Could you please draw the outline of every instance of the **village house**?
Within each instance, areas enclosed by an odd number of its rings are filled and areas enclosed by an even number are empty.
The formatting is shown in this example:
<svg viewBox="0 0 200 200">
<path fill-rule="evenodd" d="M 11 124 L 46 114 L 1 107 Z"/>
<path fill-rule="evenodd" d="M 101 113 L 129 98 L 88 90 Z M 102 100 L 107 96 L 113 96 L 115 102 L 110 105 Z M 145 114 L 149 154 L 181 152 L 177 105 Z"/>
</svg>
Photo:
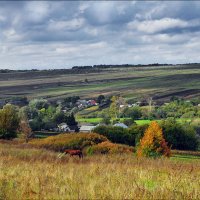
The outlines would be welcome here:
<svg viewBox="0 0 200 200">
<path fill-rule="evenodd" d="M 82 125 L 80 128 L 80 132 L 89 133 L 93 132 L 91 131 L 97 126 L 89 125 Z"/>
<path fill-rule="evenodd" d="M 95 106 L 99 104 L 94 100 L 88 100 L 87 103 L 88 106 Z"/>
<path fill-rule="evenodd" d="M 70 126 L 65 123 L 62 123 L 58 125 L 58 131 L 61 132 L 79 132 L 79 127 L 77 125 L 71 126 Z"/>
<path fill-rule="evenodd" d="M 69 128 L 67 124 L 66 123 L 62 123 L 58 125 L 58 128 L 59 132 L 68 132 L 69 130 Z"/>
<path fill-rule="evenodd" d="M 123 123 L 117 123 L 113 126 L 117 127 L 128 128 L 128 126 Z"/>
</svg>

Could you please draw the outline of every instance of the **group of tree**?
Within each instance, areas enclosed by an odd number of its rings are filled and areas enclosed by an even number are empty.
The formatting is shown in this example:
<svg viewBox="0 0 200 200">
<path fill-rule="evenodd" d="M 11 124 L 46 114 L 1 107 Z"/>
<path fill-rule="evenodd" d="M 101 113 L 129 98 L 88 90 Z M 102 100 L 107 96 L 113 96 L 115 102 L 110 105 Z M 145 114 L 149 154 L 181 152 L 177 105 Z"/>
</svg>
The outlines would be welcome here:
<svg viewBox="0 0 200 200">
<path fill-rule="evenodd" d="M 187 150 L 197 150 L 199 146 L 199 138 L 196 133 L 194 127 L 188 124 L 186 125 L 178 123 L 177 121 L 169 118 L 160 122 L 159 125 L 161 128 L 163 132 L 163 136 L 168 144 L 172 149 Z M 108 126 L 104 125 L 98 126 L 93 130 L 96 133 L 98 133 L 105 136 L 111 141 L 115 143 L 118 143 L 125 144 L 133 146 L 137 146 L 144 135 L 145 131 L 146 130 L 148 126 L 147 124 L 143 125 L 139 125 L 135 124 L 130 127 L 131 128 L 125 129 L 121 127 L 112 126 Z"/>
<path fill-rule="evenodd" d="M 31 101 L 30 101 L 28 106 L 23 108 L 27 115 L 30 122 L 30 128 L 31 126 L 32 130 L 37 131 L 42 129 L 46 130 L 50 130 L 58 127 L 57 126 L 57 125 L 64 122 L 68 124 L 70 126 L 76 126 L 77 124 L 73 112 L 64 112 L 61 105 L 55 106 L 48 103 L 47 100 L 41 99 L 35 99 Z M 72 101 L 75 102 L 75 100 L 71 99 L 70 102 Z M 77 99 L 78 99 L 78 97 L 74 98 Z"/>
<path fill-rule="evenodd" d="M 38 131 L 43 129 L 46 130 L 51 130 L 58 127 L 57 125 L 64 122 L 70 126 L 78 126 L 74 116 L 73 112 L 63 112 L 61 106 L 54 106 L 48 103 L 47 100 L 41 99 L 35 99 L 30 101 L 28 105 L 20 108 L 16 106 L 10 104 L 6 104 L 0 111 L 0 138 L 5 139 L 9 139 L 17 137 L 17 134 L 23 133 L 23 137 L 27 140 L 32 135 L 32 131 Z"/>
<path fill-rule="evenodd" d="M 128 107 L 126 102 L 123 97 L 119 96 L 113 96 L 111 99 L 111 103 L 109 109 L 109 116 L 111 119 L 124 118 L 131 118 L 135 120 L 140 119 L 151 119 L 149 120 L 158 119 L 165 119 L 170 117 L 187 119 L 198 118 L 200 117 L 200 100 L 187 101 L 182 99 L 176 98 L 172 98 L 170 102 L 162 105 L 163 106 L 154 106 L 151 98 L 148 98 L 148 105 L 146 106 L 141 106 L 135 105 L 131 107 L 130 106 Z M 124 105 L 121 108 L 120 105 Z"/>
<path fill-rule="evenodd" d="M 24 138 L 27 143 L 29 139 L 32 135 L 32 131 L 29 125 L 29 123 L 24 113 L 20 112 L 18 107 L 10 104 L 6 104 L 1 110 L 0 108 L 0 138 L 3 139 L 11 139 L 17 137 L 17 135 L 19 135 L 23 138 Z"/>
</svg>

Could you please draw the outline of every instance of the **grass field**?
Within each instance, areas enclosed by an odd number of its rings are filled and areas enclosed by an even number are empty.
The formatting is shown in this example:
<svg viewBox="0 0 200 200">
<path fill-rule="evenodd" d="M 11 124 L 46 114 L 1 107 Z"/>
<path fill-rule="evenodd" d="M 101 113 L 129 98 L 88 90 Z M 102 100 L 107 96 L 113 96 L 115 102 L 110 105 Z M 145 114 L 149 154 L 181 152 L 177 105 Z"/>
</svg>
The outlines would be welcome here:
<svg viewBox="0 0 200 200">
<path fill-rule="evenodd" d="M 0 74 L 0 98 L 4 98 L 16 96 L 26 96 L 29 98 L 35 98 L 44 97 L 52 100 L 66 97 L 67 96 L 78 95 L 84 98 L 87 97 L 96 97 L 100 94 L 109 95 L 120 94 L 127 98 L 127 99 L 144 97 L 148 95 L 154 96 L 158 99 L 164 100 L 169 98 L 172 96 L 177 96 L 191 98 L 200 95 L 200 67 L 196 65 L 185 65 L 181 66 L 145 67 L 114 68 L 110 69 L 103 69 L 97 72 L 83 72 L 79 74 L 71 74 L 67 72 L 60 71 L 22 72 L 13 72 L 4 74 Z M 88 83 L 83 82 L 87 77 Z"/>
<path fill-rule="evenodd" d="M 79 123 L 80 122 L 91 123 L 97 124 L 101 122 L 102 120 L 102 118 L 78 118 Z M 151 120 L 135 120 L 136 124 L 140 125 L 149 124 L 150 124 Z M 190 119 L 177 119 L 177 121 L 181 123 L 189 122 L 192 120 Z M 120 118 L 120 122 L 123 122 L 124 118 Z M 159 122 L 160 121 L 162 120 L 155 120 Z"/>
<path fill-rule="evenodd" d="M 189 157 L 184 159 L 178 157 L 170 159 L 137 159 L 132 155 L 108 155 L 88 156 L 83 158 L 83 160 L 66 156 L 60 159 L 57 157 L 58 153 L 53 152 L 41 149 L 33 149 L 29 147 L 14 146 L 9 144 L 0 144 L 0 199 L 52 199 L 200 199 L 200 164 L 199 159 L 193 159 Z"/>
</svg>

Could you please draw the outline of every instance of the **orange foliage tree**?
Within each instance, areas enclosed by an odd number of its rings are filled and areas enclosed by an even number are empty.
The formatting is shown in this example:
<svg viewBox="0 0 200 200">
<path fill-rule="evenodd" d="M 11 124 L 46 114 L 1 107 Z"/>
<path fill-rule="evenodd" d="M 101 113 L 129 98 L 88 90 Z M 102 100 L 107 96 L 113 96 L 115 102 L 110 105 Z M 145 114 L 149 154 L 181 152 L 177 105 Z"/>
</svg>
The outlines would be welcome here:
<svg viewBox="0 0 200 200">
<path fill-rule="evenodd" d="M 170 148 L 167 146 L 167 142 L 165 140 L 163 136 L 162 130 L 158 123 L 155 121 L 153 121 L 149 126 L 145 132 L 144 136 L 140 141 L 140 143 L 137 149 L 137 153 L 138 157 L 157 157 L 164 156 L 169 157 L 170 155 Z"/>
</svg>

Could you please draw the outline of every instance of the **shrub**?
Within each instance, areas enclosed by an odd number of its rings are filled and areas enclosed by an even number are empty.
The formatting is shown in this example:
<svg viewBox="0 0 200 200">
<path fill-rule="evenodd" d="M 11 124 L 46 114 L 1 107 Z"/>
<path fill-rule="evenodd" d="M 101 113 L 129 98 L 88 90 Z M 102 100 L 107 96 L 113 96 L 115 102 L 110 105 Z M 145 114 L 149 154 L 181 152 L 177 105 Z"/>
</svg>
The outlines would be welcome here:
<svg viewBox="0 0 200 200">
<path fill-rule="evenodd" d="M 132 119 L 124 119 L 123 123 L 128 126 L 130 126 L 134 124 L 136 124 L 136 122 Z"/>
<path fill-rule="evenodd" d="M 121 127 L 105 126 L 97 126 L 93 131 L 98 134 L 106 136 L 111 142 L 125 144 L 129 145 L 134 146 L 138 143 L 143 136 L 146 129 L 148 125 L 136 125 L 136 124 L 134 125 L 128 129 L 125 129 Z"/>
<path fill-rule="evenodd" d="M 100 143 L 92 146 L 87 149 L 87 153 L 88 155 L 97 154 L 106 154 L 111 153 L 109 154 L 124 153 L 133 153 L 134 149 L 135 148 L 126 145 L 118 144 L 111 143 L 110 141 L 107 141 Z"/>
<path fill-rule="evenodd" d="M 107 141 L 107 138 L 103 136 L 93 133 L 81 133 L 73 134 L 75 133 L 70 134 L 66 133 L 68 134 L 60 134 L 55 136 L 51 136 L 43 139 L 35 139 L 30 141 L 30 145 L 31 144 L 35 146 L 50 149 L 58 151 L 61 151 L 65 149 L 82 149 L 88 146 L 94 145 L 102 142 Z"/>
<path fill-rule="evenodd" d="M 101 135 L 102 135 L 106 136 L 111 142 L 125 144 L 129 145 L 133 145 L 133 140 L 132 142 L 131 136 L 128 131 L 128 129 L 125 129 L 121 127 L 105 126 L 99 126 L 97 127 L 92 131 Z"/>
<path fill-rule="evenodd" d="M 164 136 L 169 145 L 174 149 L 185 150 L 197 150 L 199 145 L 198 138 L 196 134 L 195 130 L 192 126 L 188 125 L 183 125 L 177 122 L 173 119 L 166 119 L 168 120 L 163 120 L 161 123 L 161 128 L 162 126 Z"/>
<path fill-rule="evenodd" d="M 137 154 L 140 158 L 141 156 L 148 157 L 159 157 L 163 155 L 164 156 L 170 156 L 170 150 L 167 145 L 163 136 L 162 130 L 156 121 L 152 121 L 145 133 L 144 136 L 141 140 L 137 150 Z"/>
<path fill-rule="evenodd" d="M 140 140 L 144 135 L 144 133 L 148 126 L 148 124 L 143 125 L 139 125 L 135 124 L 136 125 L 131 126 L 128 131 L 129 131 L 129 133 L 131 140 L 133 146 L 137 146 L 140 141 Z"/>
</svg>

